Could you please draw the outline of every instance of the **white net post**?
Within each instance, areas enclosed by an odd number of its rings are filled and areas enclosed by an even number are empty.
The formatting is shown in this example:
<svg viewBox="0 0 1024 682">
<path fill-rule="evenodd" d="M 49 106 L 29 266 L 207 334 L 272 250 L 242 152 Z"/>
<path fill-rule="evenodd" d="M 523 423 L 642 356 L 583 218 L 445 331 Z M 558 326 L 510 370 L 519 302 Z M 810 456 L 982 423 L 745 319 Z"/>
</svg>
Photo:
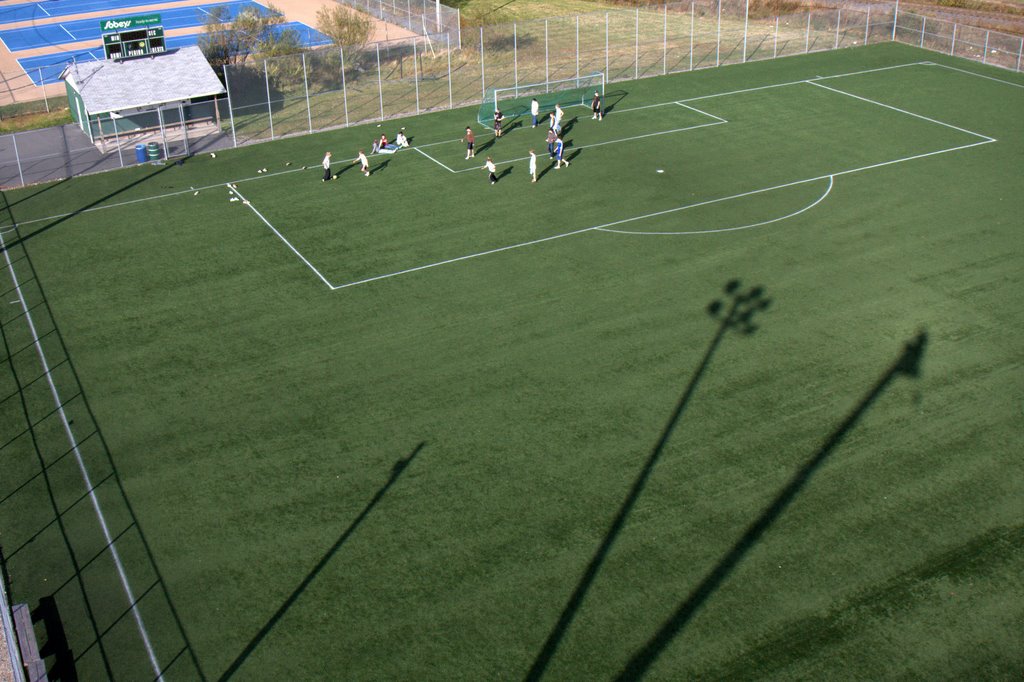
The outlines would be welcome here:
<svg viewBox="0 0 1024 682">
<path fill-rule="evenodd" d="M 449 105 L 449 109 L 453 109 L 453 95 L 452 82 L 451 59 L 451 47 L 450 32 L 446 36 L 448 75 Z"/>
<path fill-rule="evenodd" d="M 806 26 L 805 49 L 805 53 L 809 53 L 809 44 L 811 21 L 811 13 L 812 12 L 808 11 Z"/>
<path fill-rule="evenodd" d="M 112 129 L 114 134 L 115 140 L 115 144 L 117 148 L 120 166 L 123 168 L 124 167 L 124 163 L 116 122 L 113 117 L 111 112 L 110 116 Z"/>
<path fill-rule="evenodd" d="M 482 25 L 479 32 L 480 38 L 480 65 L 481 77 L 482 101 L 486 101 L 485 73 L 484 58 L 483 28 Z"/>
<path fill-rule="evenodd" d="M 667 27 L 668 23 L 667 18 L 667 1 L 663 8 L 664 12 L 663 13 L 663 75 L 667 75 Z"/>
<path fill-rule="evenodd" d="M 749 8 L 749 0 L 746 0 L 745 5 L 744 27 L 743 40 L 742 57 L 741 62 L 745 64 L 746 60 L 748 39 L 748 30 Z"/>
<path fill-rule="evenodd" d="M 545 83 L 549 80 L 549 54 L 548 31 L 548 19 L 545 19 Z"/>
<path fill-rule="evenodd" d="M 513 21 L 513 51 L 514 83 L 517 89 L 516 93 L 518 97 L 518 85 L 519 81 L 518 76 L 518 46 L 517 27 L 517 23 Z"/>
<path fill-rule="evenodd" d="M 639 79 L 639 7 L 637 7 L 635 11 L 635 79 Z"/>
<path fill-rule="evenodd" d="M 416 110 L 417 116 L 420 112 L 419 80 L 418 63 L 418 59 L 416 45 L 416 39 L 414 38 L 412 43 L 413 47 L 414 75 L 414 81 L 416 104 Z"/>
<path fill-rule="evenodd" d="M 720 66 L 720 54 L 721 32 L 721 6 L 722 0 L 717 0 L 717 26 L 716 49 L 716 67 Z"/>
<path fill-rule="evenodd" d="M 23 174 L 19 151 L 17 146 L 16 135 L 12 133 L 11 137 L 13 149 L 14 149 L 21 185 L 23 187 L 25 186 L 25 182 Z"/>
<path fill-rule="evenodd" d="M 307 109 L 308 129 L 311 134 L 313 131 L 311 117 L 311 106 L 309 97 L 307 69 L 305 52 L 301 53 L 303 70 L 304 87 Z"/>
<path fill-rule="evenodd" d="M 838 49 L 840 37 L 841 17 L 841 8 L 837 10 L 836 29 L 835 37 L 834 50 Z"/>
<path fill-rule="evenodd" d="M 344 52 L 342 47 L 339 47 L 340 60 L 342 84 L 343 96 L 343 103 L 345 118 L 345 126 L 349 127 L 349 118 L 347 102 L 347 87 L 345 73 L 345 69 Z"/>
<path fill-rule="evenodd" d="M 379 50 L 379 43 L 375 43 L 377 64 L 378 84 L 379 94 L 380 117 L 382 122 L 384 118 L 383 91 L 382 87 L 381 64 Z"/>
<path fill-rule="evenodd" d="M 775 18 L 775 26 L 773 42 L 773 59 L 777 58 L 778 33 L 779 31 L 779 18 L 777 15 Z"/>
<path fill-rule="evenodd" d="M 689 71 L 693 71 L 693 55 L 694 41 L 695 19 L 695 3 L 691 1 L 691 16 L 689 42 Z"/>
<path fill-rule="evenodd" d="M 267 100 L 269 123 L 271 138 L 273 141 L 274 137 L 273 118 L 272 113 L 271 100 L 269 84 L 269 76 L 267 62 L 265 59 L 264 61 L 265 80 Z"/>
<path fill-rule="evenodd" d="M 228 82 L 228 69 L 226 64 L 223 69 L 225 86 L 227 93 L 228 108 L 229 114 L 232 137 L 233 147 L 237 149 L 237 143 L 231 99 L 231 89 Z"/>
<path fill-rule="evenodd" d="M 955 51 L 955 46 L 957 30 L 958 26 L 954 23 L 950 52 L 950 55 L 954 55 Z"/>
</svg>

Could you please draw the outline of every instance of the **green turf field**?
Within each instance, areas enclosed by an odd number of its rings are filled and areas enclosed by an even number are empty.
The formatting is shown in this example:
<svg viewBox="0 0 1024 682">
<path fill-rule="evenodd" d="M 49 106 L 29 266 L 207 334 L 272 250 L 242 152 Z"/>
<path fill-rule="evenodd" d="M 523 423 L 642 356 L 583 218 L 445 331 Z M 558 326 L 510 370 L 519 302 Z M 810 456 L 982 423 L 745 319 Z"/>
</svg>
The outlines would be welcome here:
<svg viewBox="0 0 1024 682">
<path fill-rule="evenodd" d="M 521 119 L 497 142 L 478 127 L 476 158 L 467 162 L 460 138 L 476 107 L 241 148 L 164 167 L 142 167 L 4 193 L 5 274 L 0 536 L 15 601 L 33 606 L 51 667 L 88 679 L 332 679 L 385 680 L 608 679 L 1019 679 L 1024 666 L 1023 314 L 1016 297 L 1024 281 L 1024 77 L 900 45 L 886 44 L 607 86 L 605 121 L 567 109 L 568 169 L 550 169 L 542 132 Z M 369 179 L 344 160 L 402 125 L 414 148 L 372 159 Z M 322 184 L 319 161 L 332 150 L 338 179 Z M 539 151 L 541 178 L 530 184 L 525 156 Z M 480 167 L 490 154 L 501 179 L 492 187 Z"/>
</svg>

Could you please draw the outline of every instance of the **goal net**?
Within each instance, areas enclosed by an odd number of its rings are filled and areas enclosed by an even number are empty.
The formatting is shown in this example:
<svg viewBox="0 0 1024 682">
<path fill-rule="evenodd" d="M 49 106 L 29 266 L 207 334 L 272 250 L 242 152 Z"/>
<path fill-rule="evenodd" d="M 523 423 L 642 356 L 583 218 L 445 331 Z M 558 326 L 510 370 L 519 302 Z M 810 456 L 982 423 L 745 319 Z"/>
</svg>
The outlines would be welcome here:
<svg viewBox="0 0 1024 682">
<path fill-rule="evenodd" d="M 532 99 L 537 98 L 542 113 L 550 112 L 557 103 L 563 107 L 578 105 L 589 106 L 595 92 L 599 92 L 603 102 L 605 91 L 605 78 L 602 72 L 572 78 L 503 88 L 488 89 L 487 95 L 478 112 L 478 123 L 489 128 L 493 123 L 495 109 L 500 109 L 507 119 L 530 114 Z"/>
</svg>

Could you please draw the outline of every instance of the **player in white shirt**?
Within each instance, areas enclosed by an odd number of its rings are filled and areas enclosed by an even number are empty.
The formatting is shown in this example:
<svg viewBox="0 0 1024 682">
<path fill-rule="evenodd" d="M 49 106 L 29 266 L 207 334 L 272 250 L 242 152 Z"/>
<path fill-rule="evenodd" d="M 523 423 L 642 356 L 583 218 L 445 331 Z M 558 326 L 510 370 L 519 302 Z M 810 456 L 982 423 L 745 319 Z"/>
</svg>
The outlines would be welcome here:
<svg viewBox="0 0 1024 682">
<path fill-rule="evenodd" d="M 489 176 L 490 184 L 492 185 L 496 184 L 497 180 L 496 173 L 496 167 L 491 157 L 487 157 L 486 162 L 484 168 L 489 172 Z"/>
<path fill-rule="evenodd" d="M 531 182 L 536 183 L 537 181 L 537 159 L 535 151 L 532 148 L 529 152 L 530 157 L 529 160 L 529 170 L 531 177 Z"/>
<path fill-rule="evenodd" d="M 360 169 L 366 177 L 370 176 L 369 162 L 363 150 L 360 150 L 358 154 L 357 158 L 354 163 L 358 162 L 362 165 Z"/>
<path fill-rule="evenodd" d="M 409 143 L 403 129 L 396 134 L 395 143 L 397 147 L 401 148 L 405 148 L 409 147 Z"/>
<path fill-rule="evenodd" d="M 555 107 L 552 126 L 551 126 L 559 135 L 561 132 L 561 123 L 564 113 L 560 105 L 556 104 Z"/>
<path fill-rule="evenodd" d="M 322 166 L 324 170 L 324 175 L 321 182 L 325 182 L 331 179 L 331 152 L 327 152 L 322 162 Z"/>
<path fill-rule="evenodd" d="M 537 127 L 540 110 L 540 106 L 538 100 L 535 98 L 533 98 L 531 104 L 532 127 L 534 128 Z"/>
</svg>

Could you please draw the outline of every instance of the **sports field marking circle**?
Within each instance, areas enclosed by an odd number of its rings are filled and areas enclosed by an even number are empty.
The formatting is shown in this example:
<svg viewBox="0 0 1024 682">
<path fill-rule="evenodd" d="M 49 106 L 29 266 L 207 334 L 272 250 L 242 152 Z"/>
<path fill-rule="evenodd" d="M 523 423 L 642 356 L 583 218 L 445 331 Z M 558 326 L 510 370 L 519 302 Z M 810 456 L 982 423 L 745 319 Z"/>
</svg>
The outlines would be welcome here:
<svg viewBox="0 0 1024 682">
<path fill-rule="evenodd" d="M 828 175 L 828 185 L 823 194 L 810 204 L 792 213 L 765 221 L 739 226 L 691 231 L 646 231 L 613 229 L 605 227 L 593 228 L 596 230 L 610 233 L 647 236 L 660 235 L 677 235 L 675 236 L 706 234 L 737 231 L 755 228 L 778 222 L 794 217 L 811 209 L 823 201 L 830 193 L 834 184 L 834 176 Z M 682 208 L 684 210 L 705 205 L 712 202 L 702 202 Z"/>
</svg>

